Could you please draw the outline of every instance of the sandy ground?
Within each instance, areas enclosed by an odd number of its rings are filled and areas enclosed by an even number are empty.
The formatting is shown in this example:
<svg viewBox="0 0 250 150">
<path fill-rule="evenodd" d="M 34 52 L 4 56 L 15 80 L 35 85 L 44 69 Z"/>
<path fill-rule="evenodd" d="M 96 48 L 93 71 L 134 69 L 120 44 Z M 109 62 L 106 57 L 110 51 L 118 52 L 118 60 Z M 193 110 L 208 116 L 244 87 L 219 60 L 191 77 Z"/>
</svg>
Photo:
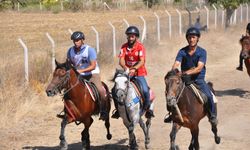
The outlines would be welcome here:
<svg viewBox="0 0 250 150">
<path fill-rule="evenodd" d="M 199 44 L 203 47 L 207 49 L 208 54 L 207 71 L 207 80 L 212 81 L 218 98 L 218 117 L 219 119 L 218 132 L 221 137 L 221 142 L 219 145 L 215 144 L 212 132 L 210 130 L 210 125 L 205 117 L 200 123 L 200 148 L 203 150 L 234 150 L 249 149 L 250 145 L 250 95 L 249 78 L 245 70 L 242 72 L 234 70 L 238 63 L 238 56 L 240 47 L 238 41 L 241 35 L 244 31 L 242 26 L 238 26 L 230 29 L 226 32 L 220 30 L 212 31 L 203 34 Z M 30 114 L 15 124 L 0 128 L 0 149 L 19 149 L 48 150 L 58 149 L 60 126 L 60 119 L 56 118 L 56 114 L 61 110 L 63 106 L 60 97 L 47 98 L 44 93 L 38 97 L 44 98 L 43 105 L 49 105 L 42 115 L 30 117 Z M 171 67 L 178 49 L 186 45 L 184 34 L 183 37 L 161 42 L 159 46 L 151 47 L 147 46 L 147 66 L 149 74 L 147 78 L 150 85 L 155 92 L 157 98 L 155 102 L 155 117 L 152 121 L 152 125 L 150 129 L 151 139 L 151 149 L 160 150 L 164 150 L 169 148 L 170 144 L 169 134 L 171 129 L 171 124 L 164 124 L 163 119 L 166 113 L 164 91 L 164 84 L 163 79 L 165 74 Z M 113 137 L 109 142 L 106 138 L 104 123 L 94 116 L 94 122 L 90 129 L 91 149 L 96 150 L 103 149 L 114 150 L 127 149 L 128 139 L 128 135 L 127 131 L 123 125 L 121 119 L 111 119 L 111 132 Z M 69 124 L 66 128 L 66 137 L 70 150 L 81 149 L 81 132 L 83 129 L 83 125 L 76 126 L 75 124 Z M 187 149 L 191 138 L 191 135 L 188 129 L 182 128 L 177 135 L 176 141 L 181 149 Z M 135 131 L 140 150 L 144 148 L 144 136 L 138 124 Z M 115 68 L 103 72 L 102 76 L 107 80 L 112 77 L 112 72 Z M 113 84 L 108 82 L 110 88 Z"/>
</svg>

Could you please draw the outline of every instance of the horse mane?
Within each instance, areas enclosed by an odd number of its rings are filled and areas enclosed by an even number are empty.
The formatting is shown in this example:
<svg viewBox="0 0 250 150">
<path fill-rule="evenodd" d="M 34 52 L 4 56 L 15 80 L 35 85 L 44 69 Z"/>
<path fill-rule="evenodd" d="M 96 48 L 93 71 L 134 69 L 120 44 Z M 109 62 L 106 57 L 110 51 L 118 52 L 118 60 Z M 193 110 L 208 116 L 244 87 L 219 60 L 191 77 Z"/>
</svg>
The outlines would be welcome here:
<svg viewBox="0 0 250 150">
<path fill-rule="evenodd" d="M 175 69 L 173 69 L 168 72 L 164 78 L 164 80 L 165 80 L 173 76 L 175 76 L 179 74 L 180 72 L 177 68 Z"/>
<path fill-rule="evenodd" d="M 116 77 L 117 77 L 118 74 L 124 74 L 126 72 L 122 69 L 116 69 L 116 71 L 113 77 L 110 81 L 114 82 Z"/>
<path fill-rule="evenodd" d="M 243 35 L 239 41 L 239 42 L 242 46 L 244 40 L 249 40 L 250 42 L 250 36 L 244 35 L 244 37 Z"/>
<path fill-rule="evenodd" d="M 63 63 L 56 62 L 58 61 L 56 60 L 55 59 L 56 67 L 55 69 L 63 69 L 67 71 L 71 69 L 73 69 L 73 70 L 76 74 L 78 76 L 80 74 L 75 67 L 74 67 L 72 62 L 68 59 L 65 59 L 67 60 Z"/>
</svg>

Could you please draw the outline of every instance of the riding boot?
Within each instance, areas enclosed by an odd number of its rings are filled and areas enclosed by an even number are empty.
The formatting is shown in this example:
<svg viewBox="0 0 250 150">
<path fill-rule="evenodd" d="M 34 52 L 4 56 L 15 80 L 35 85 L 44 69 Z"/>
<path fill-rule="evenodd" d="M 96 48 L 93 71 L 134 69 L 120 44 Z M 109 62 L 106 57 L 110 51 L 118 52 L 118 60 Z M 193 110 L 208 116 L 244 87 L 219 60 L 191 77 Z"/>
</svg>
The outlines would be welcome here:
<svg viewBox="0 0 250 150">
<path fill-rule="evenodd" d="M 115 111 L 114 109 L 113 113 L 111 117 L 112 118 L 118 119 L 120 116 L 118 109 L 118 103 L 116 97 L 116 95 L 114 93 L 114 88 L 112 88 L 111 92 L 112 90 L 111 94 L 112 92 L 113 102 L 114 100 Z"/>
<path fill-rule="evenodd" d="M 104 121 L 108 118 L 108 114 L 105 108 L 106 108 L 105 105 L 105 103 L 103 102 L 101 102 L 101 99 L 99 102 L 100 114 L 99 120 L 103 120 Z"/>
<path fill-rule="evenodd" d="M 209 117 L 208 115 L 209 118 L 209 122 L 210 122 L 212 126 L 216 126 L 218 122 L 217 117 L 217 104 L 214 104 L 215 110 L 213 113 L 210 106 L 210 110 L 209 108 L 208 113 Z"/>
</svg>

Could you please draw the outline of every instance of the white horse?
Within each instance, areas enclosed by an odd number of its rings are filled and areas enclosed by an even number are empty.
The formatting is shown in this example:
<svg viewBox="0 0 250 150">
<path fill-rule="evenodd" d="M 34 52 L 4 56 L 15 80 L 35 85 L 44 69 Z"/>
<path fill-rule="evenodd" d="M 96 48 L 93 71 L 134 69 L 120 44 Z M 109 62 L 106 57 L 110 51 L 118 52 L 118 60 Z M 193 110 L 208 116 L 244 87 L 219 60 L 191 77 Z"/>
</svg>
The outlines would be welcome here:
<svg viewBox="0 0 250 150">
<path fill-rule="evenodd" d="M 123 70 L 116 70 L 115 76 L 114 77 L 112 81 L 116 82 L 115 83 L 114 88 L 114 92 L 113 94 L 115 95 L 118 102 L 118 109 L 120 116 L 123 120 L 123 124 L 125 125 L 128 130 L 129 136 L 129 143 L 130 149 L 138 149 L 138 144 L 137 146 L 136 138 L 134 132 L 134 128 L 137 123 L 139 123 L 144 133 L 145 137 L 145 148 L 148 149 L 149 147 L 150 140 L 149 133 L 149 129 L 151 125 L 151 117 L 147 117 L 146 120 L 145 124 L 142 118 L 142 114 L 143 116 L 144 112 L 142 109 L 142 105 L 141 98 L 135 88 L 135 86 L 130 80 L 128 73 Z M 152 111 L 153 109 L 153 103 L 152 101 L 150 108 Z"/>
</svg>

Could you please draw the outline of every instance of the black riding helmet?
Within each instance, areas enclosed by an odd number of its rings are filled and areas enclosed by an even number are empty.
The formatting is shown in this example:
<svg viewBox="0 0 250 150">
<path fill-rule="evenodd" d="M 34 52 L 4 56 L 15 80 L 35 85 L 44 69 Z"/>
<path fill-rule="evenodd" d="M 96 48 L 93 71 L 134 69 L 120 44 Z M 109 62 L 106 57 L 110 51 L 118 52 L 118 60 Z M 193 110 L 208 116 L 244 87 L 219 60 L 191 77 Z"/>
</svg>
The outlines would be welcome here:
<svg viewBox="0 0 250 150">
<path fill-rule="evenodd" d="M 71 36 L 71 40 L 76 40 L 83 39 L 84 41 L 85 37 L 84 35 L 83 32 L 79 31 L 75 31 Z"/>
<path fill-rule="evenodd" d="M 198 29 L 194 27 L 190 27 L 187 31 L 186 33 L 186 37 L 187 39 L 188 35 L 195 35 L 199 37 L 200 37 L 201 34 L 200 33 L 199 29 Z"/>
<path fill-rule="evenodd" d="M 139 29 L 135 26 L 129 26 L 126 31 L 125 34 L 128 34 L 126 35 L 131 34 L 135 34 L 138 38 L 140 34 L 139 33 Z"/>
</svg>

